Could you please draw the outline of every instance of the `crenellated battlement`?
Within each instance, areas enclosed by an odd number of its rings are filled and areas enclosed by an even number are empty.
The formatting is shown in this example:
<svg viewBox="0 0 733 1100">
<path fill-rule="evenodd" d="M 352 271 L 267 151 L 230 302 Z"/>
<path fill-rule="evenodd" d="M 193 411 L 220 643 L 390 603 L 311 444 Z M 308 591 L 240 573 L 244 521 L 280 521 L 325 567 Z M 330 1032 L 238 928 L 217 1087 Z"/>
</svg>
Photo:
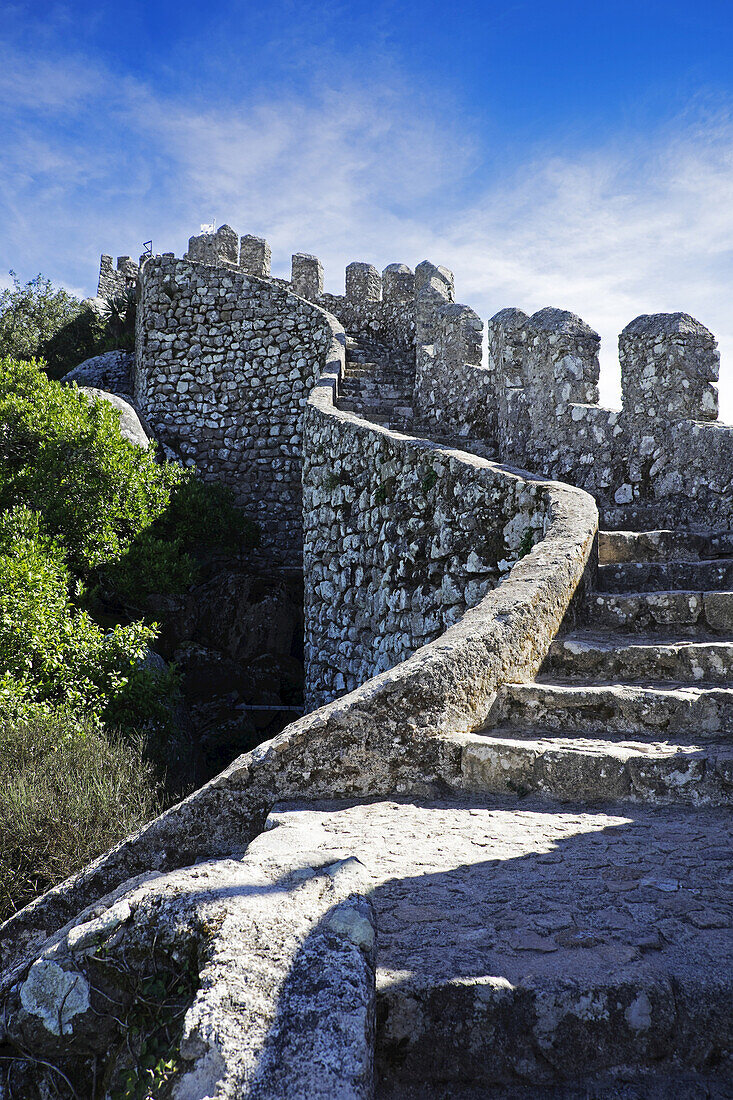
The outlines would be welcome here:
<svg viewBox="0 0 733 1100">
<path fill-rule="evenodd" d="M 139 264 L 129 256 L 118 256 L 115 269 L 112 256 L 102 254 L 100 261 L 100 270 L 98 282 L 97 295 L 101 297 L 111 298 L 124 293 L 135 287 L 139 273 Z"/>
<path fill-rule="evenodd" d="M 324 291 L 324 268 L 317 256 L 302 252 L 292 254 L 290 280 L 271 277 L 272 252 L 266 238 L 239 234 L 226 223 L 216 230 L 190 237 L 184 260 L 198 266 L 198 280 L 219 282 L 222 273 L 257 278 L 328 310 L 355 339 L 377 340 L 415 355 L 413 406 L 416 422 L 447 436 L 469 440 L 502 461 L 581 486 L 595 495 L 607 526 L 637 527 L 666 521 L 682 524 L 707 523 L 712 509 L 727 521 L 733 463 L 733 429 L 717 424 L 719 356 L 714 335 L 694 318 L 684 313 L 641 315 L 629 323 L 618 338 L 623 391 L 621 411 L 599 405 L 599 335 L 578 316 L 549 306 L 529 316 L 519 309 L 503 309 L 487 322 L 488 358 L 482 362 L 483 322 L 470 307 L 456 303 L 453 275 L 447 268 L 423 260 L 414 270 L 402 263 L 390 263 L 381 271 L 370 263 L 355 260 L 346 266 L 343 295 Z M 113 293 L 137 280 L 139 268 L 129 257 L 119 257 L 116 270 L 110 256 L 102 256 L 99 293 Z"/>
<path fill-rule="evenodd" d="M 639 316 L 627 325 L 618 338 L 622 381 L 622 410 L 601 407 L 598 395 L 600 337 L 575 314 L 545 308 L 529 317 L 517 310 L 503 310 L 488 322 L 489 362 L 498 409 L 496 447 L 503 459 L 580 485 L 595 494 L 607 525 L 635 527 L 660 520 L 663 512 L 670 523 L 710 523 L 712 510 L 721 521 L 720 508 L 730 510 L 730 477 L 733 452 L 733 428 L 714 424 L 718 414 L 717 380 L 720 359 L 714 335 L 693 317 L 683 313 Z"/>
</svg>

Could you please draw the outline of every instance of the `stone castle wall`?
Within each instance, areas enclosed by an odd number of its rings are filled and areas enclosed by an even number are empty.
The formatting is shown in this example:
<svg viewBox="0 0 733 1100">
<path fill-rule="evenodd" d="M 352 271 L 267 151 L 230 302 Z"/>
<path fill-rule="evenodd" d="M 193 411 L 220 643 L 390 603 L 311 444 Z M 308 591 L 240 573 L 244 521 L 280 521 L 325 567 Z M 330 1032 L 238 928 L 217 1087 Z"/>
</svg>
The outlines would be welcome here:
<svg viewBox="0 0 733 1100">
<path fill-rule="evenodd" d="M 310 402 L 305 419 L 304 540 L 306 701 L 309 707 L 319 706 L 399 663 L 454 624 L 508 573 L 522 552 L 543 537 L 549 519 L 543 484 L 521 478 L 472 456 L 393 432 Z"/>
<path fill-rule="evenodd" d="M 161 440 L 210 477 L 232 485 L 239 501 L 261 524 L 264 549 L 282 564 L 298 565 L 304 543 L 307 705 L 321 705 L 396 664 L 444 632 L 504 577 L 521 552 L 542 537 L 547 519 L 535 482 L 497 471 L 478 460 L 393 433 L 332 409 L 325 418 L 316 403 L 302 417 L 308 394 L 319 377 L 335 325 L 345 319 L 351 331 L 408 347 L 427 339 L 447 372 L 480 350 L 480 323 L 471 310 L 454 304 L 451 272 L 425 262 L 413 273 L 403 265 L 392 265 L 381 274 L 368 264 L 349 265 L 344 297 L 322 294 L 322 271 L 317 258 L 296 253 L 291 284 L 321 304 L 296 296 L 283 281 L 245 273 L 234 263 L 243 260 L 265 272 L 270 251 L 260 238 L 241 238 L 226 227 L 189 242 L 188 260 L 167 255 L 146 260 L 140 278 L 135 398 Z M 326 303 L 340 315 L 324 312 Z"/>
<path fill-rule="evenodd" d="M 319 311 L 281 286 L 232 269 L 165 256 L 147 259 L 142 269 L 137 321 L 134 397 L 159 438 L 210 479 L 230 484 L 240 505 L 260 524 L 263 550 L 281 565 L 300 566 L 302 545 L 301 492 L 302 447 L 301 422 L 308 393 L 318 375 L 332 336 Z"/>
<path fill-rule="evenodd" d="M 482 441 L 495 450 L 497 431 L 497 414 L 492 373 L 482 365 L 482 346 L 483 322 L 471 308 L 454 302 L 452 276 L 441 267 L 426 272 L 427 277 L 418 293 L 416 305 L 417 318 L 416 335 L 416 372 L 413 396 L 413 408 L 418 419 L 433 433 Z"/>
<path fill-rule="evenodd" d="M 139 264 L 128 256 L 117 257 L 116 268 L 110 255 L 101 255 L 97 294 L 99 297 L 110 298 L 122 295 L 135 288 L 139 273 Z"/>
<path fill-rule="evenodd" d="M 425 262 L 414 271 L 402 264 L 391 264 L 381 272 L 367 263 L 352 263 L 347 267 L 344 296 L 324 293 L 323 270 L 318 258 L 302 252 L 293 255 L 291 281 L 270 278 L 271 250 L 263 238 L 239 235 L 227 225 L 189 240 L 188 258 L 210 273 L 201 279 L 256 277 L 267 281 L 273 292 L 292 293 L 327 310 L 357 339 L 370 338 L 415 351 L 416 372 L 413 399 L 416 421 L 428 434 L 480 442 L 482 453 L 542 475 L 565 480 L 593 492 L 607 527 L 645 528 L 671 522 L 682 525 L 732 522 L 731 483 L 733 429 L 717 423 L 718 356 L 714 336 L 698 322 L 684 314 L 643 316 L 630 323 L 619 338 L 624 408 L 618 412 L 598 404 L 598 335 L 579 318 L 562 310 L 544 309 L 529 317 L 518 309 L 503 309 L 488 322 L 488 358 L 482 363 L 482 322 L 471 308 L 455 303 L 452 275 L 446 270 Z M 299 520 L 297 486 L 301 440 L 287 411 L 286 376 L 277 378 L 272 405 L 273 430 L 267 444 L 259 433 L 260 455 L 242 439 L 231 456 L 231 434 L 221 433 L 215 408 L 206 409 L 212 441 L 181 439 L 185 454 L 213 476 L 235 477 L 227 462 L 238 453 L 253 472 L 251 496 L 241 493 L 242 502 L 253 501 L 275 546 L 288 539 L 290 556 Z M 289 536 L 277 530 L 282 517 L 265 516 L 268 473 L 291 518 Z M 179 424 L 179 436 L 190 432 L 194 420 L 180 417 L 168 394 L 161 420 Z M 100 281 L 123 278 L 103 256 Z M 226 324 L 212 317 L 212 340 L 226 340 Z M 271 407 L 259 399 L 250 407 L 256 418 Z M 299 402 L 318 370 L 309 367 Z M 162 382 L 146 412 L 164 395 Z M 195 324 L 208 326 L 208 314 Z"/>
<path fill-rule="evenodd" d="M 510 388 L 520 392 L 524 418 L 505 415 L 500 441 L 509 459 L 581 485 L 597 496 L 604 523 L 614 527 L 657 527 L 662 520 L 676 525 L 729 523 L 731 519 L 731 482 L 733 450 L 733 428 L 716 424 L 719 358 L 715 338 L 702 324 L 684 313 L 639 316 L 624 329 L 619 339 L 622 382 L 622 409 L 617 412 L 598 405 L 598 335 L 577 317 L 564 311 L 546 309 L 528 318 L 516 311 L 504 311 L 489 322 L 489 343 L 499 408 L 517 403 L 517 393 L 508 397 Z"/>
<path fill-rule="evenodd" d="M 420 285 L 422 267 L 437 271 L 431 264 L 420 265 L 415 274 L 403 264 L 391 264 L 381 275 L 371 265 L 354 263 L 346 271 L 346 292 L 342 297 L 323 293 L 323 269 L 317 258 L 303 252 L 293 255 L 291 281 L 271 278 L 271 251 L 265 239 L 250 235 L 240 237 L 226 224 L 214 232 L 191 237 L 183 261 L 170 254 L 148 257 L 140 270 L 134 397 L 161 441 L 209 478 L 231 484 L 238 501 L 260 525 L 263 550 L 275 564 L 299 567 L 302 560 L 302 416 L 307 394 L 319 373 L 329 338 L 322 308 L 338 318 L 351 332 L 408 348 L 414 347 L 416 327 L 415 287 Z M 111 268 L 111 258 L 102 256 L 100 286 L 110 287 L 123 277 Z"/>
<path fill-rule="evenodd" d="M 10 919 L 0 931 L 1 994 L 16 989 L 40 949 L 63 941 L 70 922 L 88 920 L 109 907 L 111 893 L 136 876 L 169 871 L 207 860 L 241 850 L 263 830 L 269 807 L 288 798 L 392 797 L 397 793 L 435 789 L 473 790 L 462 734 L 484 727 L 500 685 L 531 680 L 538 672 L 590 559 L 597 529 L 597 511 L 592 498 L 581 490 L 520 475 L 482 459 L 388 431 L 334 407 L 344 366 L 346 336 L 336 319 L 311 306 L 330 337 L 324 365 L 308 397 L 305 427 L 309 463 L 306 478 L 306 529 L 311 532 L 318 517 L 317 495 L 323 485 L 328 449 L 338 462 L 340 434 L 360 444 L 368 454 L 400 456 L 406 469 L 398 491 L 414 492 L 416 475 L 424 469 L 436 472 L 434 509 L 421 512 L 434 537 L 442 521 L 441 505 L 457 509 L 446 525 L 461 542 L 447 562 L 455 578 L 470 584 L 482 574 L 471 571 L 474 563 L 484 561 L 484 593 L 456 619 L 456 610 L 444 615 L 449 628 L 434 640 L 419 646 L 404 660 L 342 697 L 295 721 L 273 740 L 234 761 L 222 774 Z M 486 545 L 491 533 L 513 547 L 527 523 L 539 537 L 530 551 L 510 568 L 501 585 L 494 588 L 499 544 Z M 343 551 L 350 548 L 361 561 L 373 543 L 367 526 L 356 525 L 347 548 L 334 525 L 322 534 L 333 553 L 330 574 L 341 572 Z M 343 602 L 342 633 L 365 676 L 369 674 L 367 655 L 349 635 L 350 595 Z M 320 613 L 329 592 L 320 591 L 311 602 L 311 639 L 325 620 Z M 198 277 L 201 266 L 163 256 L 158 266 Z M 255 304 L 265 298 L 268 285 L 254 278 L 248 288 Z M 485 508 L 486 526 L 471 525 L 474 507 Z M 434 606 L 459 608 L 461 597 L 450 596 L 446 606 L 433 595 Z M 343 660 L 326 629 L 333 661 Z M 374 623 L 388 637 L 388 617 Z M 347 515 L 346 501 L 338 504 L 340 518 Z M 176 326 L 158 329 L 172 337 Z M 394 513 L 396 498 L 384 496 Z"/>
</svg>

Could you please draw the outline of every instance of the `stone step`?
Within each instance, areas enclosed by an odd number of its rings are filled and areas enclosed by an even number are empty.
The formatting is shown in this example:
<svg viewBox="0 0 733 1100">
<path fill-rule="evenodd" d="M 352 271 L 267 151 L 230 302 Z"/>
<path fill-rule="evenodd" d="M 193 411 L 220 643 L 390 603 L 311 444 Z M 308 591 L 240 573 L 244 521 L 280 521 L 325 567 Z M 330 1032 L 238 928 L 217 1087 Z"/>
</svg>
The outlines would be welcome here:
<svg viewBox="0 0 733 1100">
<path fill-rule="evenodd" d="M 520 728 L 539 728 L 562 732 L 587 732 L 594 736 L 600 731 L 633 735 L 637 739 L 682 733 L 730 740 L 733 732 L 733 687 L 662 683 L 613 684 L 575 684 L 539 681 L 525 684 L 506 684 L 500 690 L 489 718 L 490 724 L 505 724 Z"/>
<path fill-rule="evenodd" d="M 681 635 L 693 635 L 701 630 L 721 634 L 733 634 L 733 592 L 671 591 L 643 593 L 593 593 L 587 598 L 583 613 L 584 620 L 595 630 L 601 629 L 643 632 L 670 632 L 671 628 Z"/>
<path fill-rule="evenodd" d="M 457 1081 L 446 1082 L 422 1080 L 411 1082 L 388 1075 L 378 1081 L 376 1100 L 731 1100 L 731 1092 L 727 1078 L 733 1075 L 733 1066 L 726 1075 L 719 1070 L 713 1074 L 707 1072 L 683 1071 L 672 1064 L 660 1071 L 646 1070 L 634 1071 L 632 1080 L 630 1071 L 599 1073 L 584 1078 L 583 1083 L 540 1086 L 513 1083 L 496 1087 Z"/>
<path fill-rule="evenodd" d="M 644 680 L 670 680 L 686 683 L 733 683 L 733 638 L 721 639 L 714 636 L 706 640 L 635 636 L 630 639 L 579 631 L 554 639 L 542 671 L 556 679 L 617 681 L 624 682 Z"/>
<path fill-rule="evenodd" d="M 733 821 L 728 809 L 609 804 L 599 807 L 526 798 L 470 795 L 454 799 L 394 798 L 281 806 L 269 818 L 294 864 L 331 866 L 350 857 L 363 869 L 377 924 L 377 1097 L 503 1097 L 522 1086 L 534 1100 L 557 1088 L 556 1100 L 588 1096 L 627 1097 L 625 1092 L 600 1093 L 593 1085 L 605 1075 L 624 1074 L 617 1082 L 643 1081 L 648 1088 L 638 1099 L 682 1097 L 683 1092 L 656 1093 L 654 1083 L 708 1072 L 714 1082 L 726 1082 L 733 1037 L 733 898 L 730 874 Z"/>
<path fill-rule="evenodd" d="M 606 563 L 707 559 L 718 557 L 733 556 L 733 532 L 656 530 L 638 532 L 628 531 L 599 531 L 598 540 L 599 561 Z"/>
<path fill-rule="evenodd" d="M 534 793 L 564 801 L 602 801 L 608 799 L 656 804 L 669 804 L 733 806 L 733 744 L 705 738 L 640 741 L 623 734 L 612 735 L 602 731 L 593 736 L 571 735 L 536 729 L 525 730 L 507 725 L 463 738 L 461 765 L 466 789 L 476 792 L 525 795 Z"/>
<path fill-rule="evenodd" d="M 398 401 L 371 401 L 363 399 L 360 397 L 351 397 L 347 395 L 338 397 L 339 407 L 344 408 L 348 407 L 348 411 L 358 411 L 367 414 L 372 412 L 404 415 L 403 411 L 406 407 Z"/>
<path fill-rule="evenodd" d="M 353 392 L 367 396 L 399 396 L 407 400 L 412 400 L 413 388 L 411 384 L 403 383 L 400 379 L 377 377 L 371 376 L 367 379 L 352 376 L 347 374 L 342 378 L 341 387 Z"/>
<path fill-rule="evenodd" d="M 632 562 L 599 565 L 597 576 L 598 591 L 617 592 L 638 592 L 684 590 L 720 591 L 733 589 L 733 558 L 711 560 L 655 562 Z"/>
</svg>

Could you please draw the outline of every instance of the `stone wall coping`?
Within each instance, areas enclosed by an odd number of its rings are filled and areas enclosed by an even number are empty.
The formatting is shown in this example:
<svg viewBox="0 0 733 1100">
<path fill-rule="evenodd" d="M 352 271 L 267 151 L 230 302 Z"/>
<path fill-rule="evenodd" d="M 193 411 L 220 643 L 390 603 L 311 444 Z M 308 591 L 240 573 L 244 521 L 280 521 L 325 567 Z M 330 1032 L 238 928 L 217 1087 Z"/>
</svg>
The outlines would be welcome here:
<svg viewBox="0 0 733 1100">
<path fill-rule="evenodd" d="M 640 315 L 628 323 L 622 331 L 622 335 L 629 334 L 644 336 L 659 336 L 692 335 L 702 337 L 706 340 L 715 340 L 714 336 L 707 327 L 690 315 L 682 312 L 665 314 Z"/>
<path fill-rule="evenodd" d="M 279 735 L 236 760 L 218 776 L 79 872 L 14 915 L 0 930 L 0 965 L 6 973 L 3 985 L 12 984 L 24 962 L 46 938 L 74 920 L 81 909 L 94 904 L 125 881 L 146 872 L 174 869 L 213 855 L 241 850 L 261 831 L 272 804 L 291 797 L 319 798 L 402 793 L 436 783 L 444 787 L 460 774 L 461 735 L 484 725 L 500 684 L 533 679 L 566 612 L 591 556 L 599 518 L 593 497 L 581 490 L 525 473 L 430 441 L 407 436 L 334 408 L 345 361 L 346 334 L 337 319 L 318 306 L 308 303 L 329 324 L 333 337 L 325 366 L 307 401 L 314 414 L 348 423 L 359 432 L 382 434 L 469 466 L 490 477 L 541 484 L 547 496 L 551 521 L 544 538 L 512 568 L 506 579 L 435 641 L 424 646 L 399 665 L 370 679 L 357 689 L 292 723 Z"/>
</svg>

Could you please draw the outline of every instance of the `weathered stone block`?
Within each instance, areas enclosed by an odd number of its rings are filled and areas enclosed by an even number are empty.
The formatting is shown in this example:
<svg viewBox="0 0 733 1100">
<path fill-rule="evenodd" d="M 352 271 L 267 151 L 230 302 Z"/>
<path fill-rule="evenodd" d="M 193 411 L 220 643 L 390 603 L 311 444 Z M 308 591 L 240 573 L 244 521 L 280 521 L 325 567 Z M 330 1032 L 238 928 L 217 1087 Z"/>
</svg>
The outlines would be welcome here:
<svg viewBox="0 0 733 1100">
<path fill-rule="evenodd" d="M 271 250 L 267 241 L 263 238 L 251 235 L 241 236 L 240 244 L 239 263 L 241 270 L 253 275 L 264 278 L 269 278 L 271 273 Z"/>
<path fill-rule="evenodd" d="M 368 263 L 352 262 L 346 267 L 346 278 L 345 282 L 347 299 L 358 302 L 363 301 L 380 301 L 382 294 L 382 279 L 377 269 Z"/>
<path fill-rule="evenodd" d="M 320 298 L 323 292 L 323 268 L 318 258 L 310 254 L 298 253 L 292 255 L 291 284 L 294 293 L 302 297 L 312 300 Z"/>
</svg>

